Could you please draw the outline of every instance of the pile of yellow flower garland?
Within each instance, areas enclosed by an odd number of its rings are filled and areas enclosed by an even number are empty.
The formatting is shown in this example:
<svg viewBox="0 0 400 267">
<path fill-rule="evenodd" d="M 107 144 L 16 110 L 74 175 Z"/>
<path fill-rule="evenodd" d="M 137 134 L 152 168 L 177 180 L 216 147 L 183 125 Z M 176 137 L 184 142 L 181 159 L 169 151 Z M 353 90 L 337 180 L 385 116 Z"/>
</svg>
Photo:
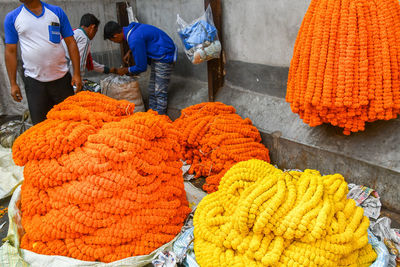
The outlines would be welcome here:
<svg viewBox="0 0 400 267">
<path fill-rule="evenodd" d="M 270 162 L 269 151 L 261 142 L 261 137 L 259 132 L 249 118 L 243 119 L 237 114 L 235 108 L 224 104 L 220 102 L 209 102 L 191 106 L 182 110 L 182 115 L 172 124 L 182 133 L 181 142 L 183 149 L 183 156 L 187 163 L 191 165 L 189 173 L 195 173 L 197 177 L 203 176 L 206 177 L 206 182 L 202 188 L 209 193 L 217 191 L 220 180 L 223 176 L 235 163 L 255 158 Z"/>
<path fill-rule="evenodd" d="M 197 260 L 201 267 L 214 266 L 369 266 L 376 258 L 376 254 L 368 242 L 367 230 L 369 226 L 369 219 L 363 216 L 363 209 L 355 206 L 355 202 L 346 198 L 348 191 L 347 183 L 340 174 L 322 176 L 314 170 L 284 172 L 263 161 L 254 159 L 236 164 L 222 178 L 218 191 L 207 196 L 199 203 L 194 218 L 194 233 L 195 237 L 194 248 Z"/>
<path fill-rule="evenodd" d="M 22 224 L 26 233 L 22 236 L 21 247 L 41 254 L 65 256 L 87 261 L 111 262 L 132 256 L 148 254 L 174 238 L 180 231 L 189 210 L 182 178 L 181 148 L 179 143 L 180 135 L 166 116 L 158 116 L 156 112 L 138 113 L 133 114 L 134 105 L 126 101 L 119 101 L 94 93 L 82 92 L 68 99 L 50 111 L 47 120 L 31 128 L 19 137 L 14 144 L 13 151 L 14 162 L 24 166 L 24 182 L 21 189 L 21 198 Z"/>
</svg>

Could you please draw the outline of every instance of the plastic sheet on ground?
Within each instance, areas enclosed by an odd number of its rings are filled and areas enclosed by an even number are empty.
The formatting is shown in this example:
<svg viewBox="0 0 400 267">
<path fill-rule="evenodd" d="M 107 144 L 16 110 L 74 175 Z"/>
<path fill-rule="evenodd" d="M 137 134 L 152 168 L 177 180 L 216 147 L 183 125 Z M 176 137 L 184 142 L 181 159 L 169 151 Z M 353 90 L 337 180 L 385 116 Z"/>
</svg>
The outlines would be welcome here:
<svg viewBox="0 0 400 267">
<path fill-rule="evenodd" d="M 174 242 L 173 246 L 173 250 L 177 255 L 179 261 L 183 266 L 188 267 L 199 267 L 198 263 L 196 262 L 194 250 L 194 235 L 193 230 L 194 232 L 194 227 L 192 227 L 183 232 L 182 235 Z"/>
<path fill-rule="evenodd" d="M 364 215 L 370 219 L 370 225 L 369 229 L 371 232 L 379 242 L 379 246 L 374 247 L 378 255 L 377 261 L 382 262 L 382 259 L 379 259 L 379 253 L 384 253 L 380 247 L 381 246 L 385 246 L 387 253 L 387 261 L 386 265 L 379 265 L 374 264 L 373 266 L 383 266 L 396 267 L 397 261 L 400 262 L 400 236 L 397 229 L 391 229 L 391 221 L 389 218 L 385 217 L 380 218 L 381 205 L 379 193 L 372 189 L 362 185 L 348 184 L 349 192 L 347 197 L 355 200 L 357 205 L 362 207 L 364 210 Z"/>
<path fill-rule="evenodd" d="M 173 244 L 172 251 L 164 251 L 159 254 L 157 259 L 153 260 L 153 267 L 176 267 L 179 263 L 179 266 L 190 267 L 200 267 L 196 261 L 194 251 L 194 233 L 193 235 L 194 227 L 192 226 L 182 231 L 182 232 L 177 239 Z M 191 218 L 191 222 L 189 224 L 193 222 Z"/>
<path fill-rule="evenodd" d="M 153 261 L 152 263 L 154 267 L 173 267 L 177 266 L 176 258 L 177 260 L 177 258 L 175 254 L 171 251 L 164 251 L 158 254 L 158 258 L 154 260 Z"/>
<path fill-rule="evenodd" d="M 400 250 L 400 237 L 395 229 L 391 229 L 391 222 L 390 218 L 382 217 L 375 222 L 371 222 L 370 228 L 376 237 L 377 236 L 382 241 L 383 241 L 386 246 L 389 250 L 389 264 L 388 266 L 392 267 L 396 267 L 396 257 L 399 262 L 400 256 L 399 252 Z"/>
<path fill-rule="evenodd" d="M 191 165 L 187 164 L 186 161 L 183 161 L 181 160 L 183 163 L 182 169 L 183 173 L 183 177 L 185 181 L 189 181 L 195 178 L 195 175 L 193 174 L 189 174 L 189 172 Z"/>
<path fill-rule="evenodd" d="M 23 167 L 16 166 L 13 161 L 11 149 L 0 146 L 0 199 L 6 198 L 11 195 L 13 190 L 23 179 Z"/>
<path fill-rule="evenodd" d="M 362 207 L 364 210 L 364 215 L 369 218 L 378 219 L 380 215 L 381 208 L 381 204 L 379 194 L 373 189 L 361 185 L 349 184 L 349 192 L 347 197 L 356 201 L 357 205 Z"/>
<path fill-rule="evenodd" d="M 163 251 L 159 253 L 157 258 L 153 262 L 153 266 L 158 267 L 174 267 L 178 265 L 186 267 L 199 267 L 199 266 L 195 259 L 194 248 L 194 234 L 193 217 L 195 210 L 197 206 L 200 202 L 207 194 L 203 191 L 197 188 L 190 183 L 186 182 L 184 183 L 187 196 L 188 200 L 192 209 L 192 211 L 189 215 L 180 233 L 177 238 L 173 243 L 172 249 Z"/>
<path fill-rule="evenodd" d="M 370 267 L 384 267 L 388 266 L 389 260 L 389 253 L 384 243 L 378 240 L 370 230 L 368 230 L 368 239 L 370 244 L 371 244 L 378 256 L 376 260 Z"/>
<path fill-rule="evenodd" d="M 27 109 L 22 116 L 23 117 L 19 120 L 12 120 L 5 123 L 0 126 L 0 146 L 2 146 L 6 148 L 11 148 L 15 140 L 24 132 L 31 127 L 32 127 L 32 124 L 28 121 L 30 121 L 29 116 L 30 118 L 29 112 Z"/>
<path fill-rule="evenodd" d="M 189 207 L 193 210 L 198 204 L 198 203 L 208 194 L 203 191 L 197 188 L 192 184 L 188 182 L 184 182 L 184 187 L 187 194 L 187 199 L 189 203 Z"/>
<path fill-rule="evenodd" d="M 20 199 L 21 185 L 15 191 L 12 197 L 9 205 L 8 214 L 10 223 L 9 226 L 7 240 L 0 249 L 0 266 L 17 266 L 48 267 L 52 266 L 63 267 L 81 267 L 86 266 L 105 267 L 114 266 L 112 267 L 133 266 L 138 267 L 145 266 L 152 263 L 152 261 L 158 257 L 158 255 L 164 251 L 172 251 L 173 243 L 182 235 L 182 231 L 175 239 L 147 255 L 131 257 L 110 263 L 92 262 L 81 261 L 76 259 L 60 256 L 52 256 L 42 255 L 26 250 L 20 248 L 20 238 L 24 233 L 21 221 L 20 211 L 18 205 Z M 186 183 L 185 185 L 188 201 L 191 202 L 196 207 L 202 198 L 202 194 L 206 194 L 195 187 Z"/>
</svg>

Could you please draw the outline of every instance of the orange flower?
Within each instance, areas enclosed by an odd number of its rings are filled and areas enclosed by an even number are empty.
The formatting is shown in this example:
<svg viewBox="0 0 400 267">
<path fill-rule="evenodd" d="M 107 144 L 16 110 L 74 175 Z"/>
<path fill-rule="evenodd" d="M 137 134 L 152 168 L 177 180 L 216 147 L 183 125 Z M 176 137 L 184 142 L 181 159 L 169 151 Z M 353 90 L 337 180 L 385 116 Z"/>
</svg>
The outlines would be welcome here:
<svg viewBox="0 0 400 267">
<path fill-rule="evenodd" d="M 58 105 L 49 112 L 47 120 L 31 128 L 17 139 L 13 148 L 14 162 L 25 166 L 24 173 L 25 178 L 21 191 L 22 224 L 26 233 L 22 238 L 21 247 L 41 254 L 65 256 L 87 261 L 96 261 L 109 262 L 132 256 L 147 254 L 173 239 L 180 230 L 187 215 L 190 211 L 184 188 L 182 174 L 180 135 L 166 116 L 160 116 L 153 112 L 133 114 L 134 105 L 124 101 L 116 101 L 96 93 L 81 92 Z"/>
<path fill-rule="evenodd" d="M 347 135 L 352 132 L 363 131 L 365 127 L 365 122 L 370 122 L 380 119 L 390 120 L 396 118 L 400 111 L 400 92 L 399 57 L 400 53 L 398 46 L 400 39 L 398 28 L 400 24 L 400 3 L 396 0 L 367 1 L 343 0 L 312 0 L 309 8 L 305 16 L 296 41 L 288 79 L 286 99 L 291 105 L 292 111 L 299 114 L 303 121 L 313 127 L 323 123 L 327 123 L 344 128 L 343 133 Z"/>
<path fill-rule="evenodd" d="M 205 176 L 206 182 L 202 189 L 208 192 L 213 192 L 217 190 L 220 180 L 227 170 L 236 163 L 242 161 L 255 158 L 264 160 L 269 162 L 269 152 L 267 148 L 261 144 L 261 137 L 256 127 L 254 127 L 249 119 L 242 119 L 239 115 L 235 114 L 236 110 L 232 107 L 219 102 L 212 103 L 203 103 L 186 108 L 182 110 L 182 115 L 172 124 L 182 133 L 180 142 L 183 148 L 183 158 L 192 166 L 188 173 L 195 173 L 196 177 Z"/>
</svg>

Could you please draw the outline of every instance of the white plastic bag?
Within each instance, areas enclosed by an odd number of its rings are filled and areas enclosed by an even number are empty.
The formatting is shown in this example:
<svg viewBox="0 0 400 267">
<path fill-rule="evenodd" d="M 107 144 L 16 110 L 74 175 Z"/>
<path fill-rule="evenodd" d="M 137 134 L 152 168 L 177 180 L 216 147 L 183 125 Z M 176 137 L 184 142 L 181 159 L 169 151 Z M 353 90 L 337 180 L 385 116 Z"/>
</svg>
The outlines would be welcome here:
<svg viewBox="0 0 400 267">
<path fill-rule="evenodd" d="M 14 162 L 12 156 L 12 152 L 10 148 L 4 148 L 0 145 L 0 199 L 3 199 L 11 195 L 13 190 L 19 183 L 23 181 L 23 171 L 24 167 L 17 166 Z"/>
<path fill-rule="evenodd" d="M 138 19 L 137 18 L 134 14 L 132 6 L 126 1 L 125 0 L 127 8 L 126 9 L 128 16 L 129 23 L 135 22 L 138 23 Z"/>
<path fill-rule="evenodd" d="M 184 48 L 186 54 L 189 60 L 194 64 L 199 64 L 210 59 L 219 58 L 221 53 L 221 44 L 218 37 L 218 32 L 214 24 L 213 20 L 212 11 L 209 5 L 204 14 L 200 17 L 193 21 L 189 24 L 182 19 L 179 15 L 177 15 L 178 33 L 182 41 Z"/>
<path fill-rule="evenodd" d="M 129 76 L 118 76 L 112 75 L 100 81 L 101 93 L 114 99 L 121 100 L 127 100 L 135 104 L 134 112 L 144 112 L 145 109 L 138 81 L 134 78 Z"/>
</svg>

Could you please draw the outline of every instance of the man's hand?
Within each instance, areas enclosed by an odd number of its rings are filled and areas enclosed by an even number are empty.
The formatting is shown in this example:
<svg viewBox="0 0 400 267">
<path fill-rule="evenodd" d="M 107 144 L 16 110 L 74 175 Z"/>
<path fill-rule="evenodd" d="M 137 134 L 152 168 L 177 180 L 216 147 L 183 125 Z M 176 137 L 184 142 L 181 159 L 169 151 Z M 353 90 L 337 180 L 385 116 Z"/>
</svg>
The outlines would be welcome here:
<svg viewBox="0 0 400 267">
<path fill-rule="evenodd" d="M 71 84 L 76 87 L 76 93 L 82 90 L 82 82 L 80 74 L 80 56 L 76 41 L 74 37 L 73 36 L 69 36 L 69 37 L 64 38 L 64 42 L 66 43 L 70 57 L 73 66 L 74 72 L 72 79 Z"/>
<path fill-rule="evenodd" d="M 11 95 L 15 101 L 20 102 L 21 102 L 22 98 L 21 90 L 20 89 L 16 81 L 17 67 L 17 44 L 6 44 L 5 51 L 5 60 L 8 76 L 10 82 L 11 88 Z"/>
<path fill-rule="evenodd" d="M 123 62 L 129 65 L 130 65 L 131 53 L 130 49 L 124 56 L 123 58 Z"/>
<path fill-rule="evenodd" d="M 23 98 L 22 97 L 21 91 L 18 85 L 16 84 L 11 86 L 11 95 L 16 102 L 21 102 Z"/>
<path fill-rule="evenodd" d="M 73 87 L 74 85 L 76 89 L 75 93 L 77 93 L 81 91 L 82 89 L 82 82 L 80 74 L 74 74 L 72 77 L 71 84 Z"/>
<path fill-rule="evenodd" d="M 120 68 L 116 70 L 116 73 L 121 76 L 125 75 L 129 73 L 129 69 L 127 68 Z"/>
</svg>

